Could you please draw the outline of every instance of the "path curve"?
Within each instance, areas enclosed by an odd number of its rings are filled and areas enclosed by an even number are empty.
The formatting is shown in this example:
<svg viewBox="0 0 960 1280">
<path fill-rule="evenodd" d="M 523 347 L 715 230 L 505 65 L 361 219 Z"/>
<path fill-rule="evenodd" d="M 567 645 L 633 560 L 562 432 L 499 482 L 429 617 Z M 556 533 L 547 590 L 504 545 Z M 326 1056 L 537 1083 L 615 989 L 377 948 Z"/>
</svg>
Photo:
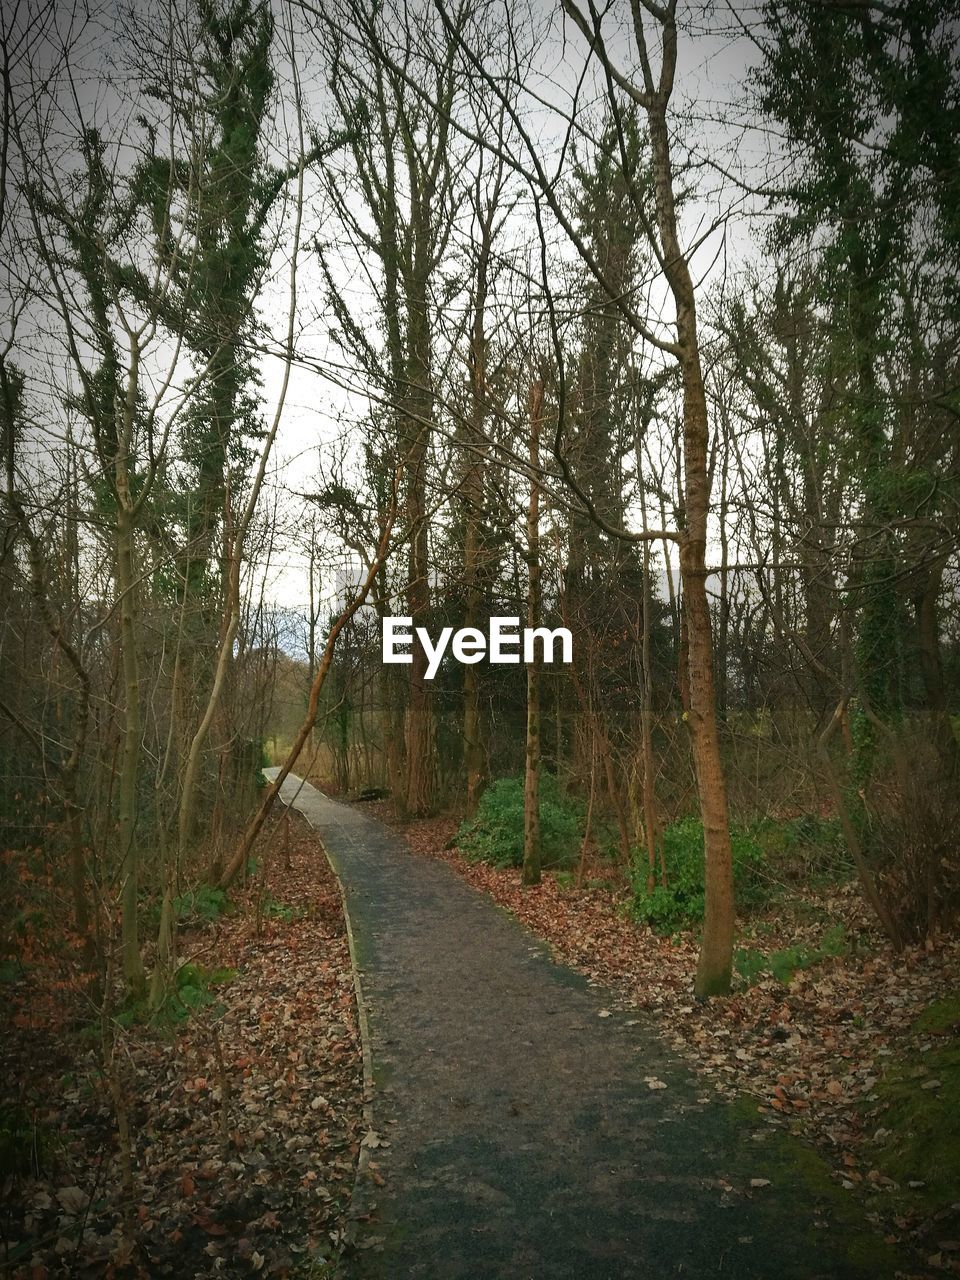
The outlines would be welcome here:
<svg viewBox="0 0 960 1280">
<path fill-rule="evenodd" d="M 647 1025 L 616 1012 L 601 1018 L 602 997 L 579 976 L 552 961 L 544 944 L 441 862 L 415 855 L 379 822 L 290 776 L 280 792 L 318 832 L 345 889 L 372 1040 L 375 1127 L 390 1143 L 372 1153 L 386 1184 L 374 1192 L 378 1208 L 363 1229 L 345 1275 L 372 1280 L 599 1280 L 731 1277 L 735 1280 L 831 1280 L 883 1275 L 887 1270 L 866 1243 L 775 1149 L 753 1108 L 697 1102 L 698 1086 Z M 748 1188 L 751 1177 L 770 1179 L 767 1188 Z M 648 1088 L 648 1077 L 666 1082 L 665 1089 Z"/>
</svg>

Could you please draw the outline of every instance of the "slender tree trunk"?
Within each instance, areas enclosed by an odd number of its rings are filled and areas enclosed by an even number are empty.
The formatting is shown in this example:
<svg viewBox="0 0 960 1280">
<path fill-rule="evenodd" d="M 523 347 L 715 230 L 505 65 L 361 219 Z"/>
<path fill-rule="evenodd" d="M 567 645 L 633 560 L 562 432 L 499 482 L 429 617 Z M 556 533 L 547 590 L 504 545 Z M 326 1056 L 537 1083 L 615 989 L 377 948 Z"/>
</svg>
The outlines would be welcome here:
<svg viewBox="0 0 960 1280">
<path fill-rule="evenodd" d="M 406 468 L 407 472 L 407 517 L 410 529 L 407 595 L 407 609 L 415 627 L 427 624 L 430 608 L 429 551 L 426 494 L 426 472 L 433 401 L 430 385 L 430 337 L 427 316 L 427 283 L 425 275 L 415 273 L 408 301 L 408 393 L 411 412 L 408 419 Z M 423 646 L 414 632 L 406 722 L 406 794 L 405 815 L 411 817 L 426 816 L 433 811 L 436 787 L 435 732 L 432 699 L 426 680 L 428 660 Z"/>
<path fill-rule="evenodd" d="M 391 664 L 381 664 L 379 673 L 380 729 L 382 739 L 383 763 L 386 784 L 399 814 L 404 812 L 406 801 L 404 726 L 404 709 L 407 683 L 399 678 L 399 669 Z M 381 625 L 388 612 L 389 606 L 386 594 L 386 570 L 382 569 L 379 575 L 377 610 Z"/>
<path fill-rule="evenodd" d="M 728 474 L 729 456 L 727 444 L 726 422 L 724 413 L 724 436 L 722 444 L 720 486 L 719 532 L 721 553 L 720 566 L 720 596 L 718 617 L 717 661 L 718 673 L 718 714 L 721 721 L 725 722 L 727 717 L 727 672 L 730 608 L 729 585 L 729 541 L 727 525 L 728 509 Z"/>
<path fill-rule="evenodd" d="M 527 716 L 524 806 L 524 847 L 522 881 L 525 885 L 539 885 L 541 877 L 539 794 L 541 745 L 540 736 L 540 660 L 534 653 L 527 665 Z M 528 404 L 530 432 L 529 460 L 530 464 L 530 492 L 527 521 L 528 597 L 528 627 L 539 626 L 540 612 L 539 486 L 539 448 L 541 419 L 543 406 L 543 382 L 537 380 L 531 386 Z"/>
<path fill-rule="evenodd" d="M 121 950 L 123 975 L 133 991 L 142 992 L 145 985 L 145 975 L 140 951 L 138 922 L 139 858 L 136 829 L 137 823 L 139 771 L 141 746 L 141 722 L 138 662 L 136 644 L 136 584 L 133 521 L 121 494 L 117 515 L 116 540 L 116 582 L 120 603 L 120 639 L 124 710 L 121 769 L 118 797 L 121 891 Z"/>
<path fill-rule="evenodd" d="M 643 695 L 641 709 L 642 797 L 644 832 L 648 861 L 648 893 L 652 893 L 655 885 L 656 852 L 659 833 L 656 803 L 652 733 L 652 693 L 651 626 L 652 598 L 650 579 L 650 558 L 649 541 L 643 544 L 643 609 L 641 650 L 643 677 Z"/>
<path fill-rule="evenodd" d="M 582 888 L 585 873 L 589 842 L 591 837 L 597 777 L 595 743 L 591 736 L 590 782 L 587 807 L 584 826 L 584 832 L 578 862 L 576 881 L 576 889 Z"/>
<path fill-rule="evenodd" d="M 735 911 L 727 793 L 718 737 L 710 614 L 706 586 L 706 543 L 709 502 L 708 453 L 708 413 L 698 339 L 694 285 L 678 238 L 664 94 L 658 94 L 648 114 L 658 220 L 667 276 L 674 299 L 683 391 L 683 445 L 685 526 L 680 540 L 680 567 L 686 628 L 689 704 L 688 717 L 704 835 L 705 873 L 705 908 L 703 936 L 695 983 L 695 993 L 700 999 L 730 991 Z M 672 21 L 664 25 L 664 61 L 676 66 L 676 28 Z"/>
<path fill-rule="evenodd" d="M 957 766 L 960 755 L 950 716 L 944 683 L 937 604 L 947 561 L 942 556 L 928 569 L 915 596 L 916 623 L 919 655 L 927 709 L 932 723 L 933 736 L 945 777 L 952 775 Z"/>
<path fill-rule="evenodd" d="M 618 782 L 612 748 L 608 734 L 601 727 L 598 715 L 594 721 L 597 743 L 603 763 L 608 796 L 617 820 L 619 838 L 620 856 L 624 865 L 629 864 L 631 845 L 628 819 L 621 789 Z"/>
<path fill-rule="evenodd" d="M 387 556 L 393 521 L 392 512 L 385 521 L 380 543 L 365 579 L 358 592 L 341 613 L 331 627 L 310 692 L 304 719 L 276 778 L 267 788 L 260 805 L 248 825 L 238 846 L 218 881 L 218 887 L 227 890 L 243 868 L 279 793 L 284 781 L 292 769 L 310 735 L 316 720 L 321 693 L 333 660 L 337 640 L 342 630 L 365 602 L 379 571 Z"/>
<path fill-rule="evenodd" d="M 688 718 L 699 795 L 705 846 L 705 908 L 704 931 L 694 990 L 699 999 L 727 992 L 730 985 L 734 923 L 733 875 L 726 788 L 718 738 L 710 616 L 706 588 L 706 542 L 710 484 L 708 466 L 709 423 L 698 337 L 694 287 L 687 259 L 679 241 L 667 110 L 674 87 L 677 64 L 676 4 L 637 3 L 630 8 L 642 72 L 642 89 L 615 70 L 599 37 L 599 16 L 593 7 L 589 22 L 573 0 L 562 0 L 563 7 L 598 51 L 606 73 L 645 111 L 648 124 L 657 234 L 655 247 L 677 311 L 675 350 L 682 378 L 683 494 L 684 526 L 680 533 L 680 571 L 687 636 Z M 653 18 L 659 29 L 662 53 L 659 74 L 654 77 L 644 26 L 644 14 Z"/>
<path fill-rule="evenodd" d="M 466 664 L 463 669 L 463 712 L 464 764 L 466 779 L 466 808 L 468 814 L 473 814 L 487 782 L 487 750 L 481 701 L 481 683 L 477 664 Z M 480 461 L 470 457 L 467 464 L 468 469 L 464 490 L 466 524 L 464 546 L 465 609 L 464 622 L 465 627 L 480 628 L 482 599 L 479 584 L 480 566 L 483 544 L 481 518 L 483 503 L 483 477 Z M 479 392 L 474 391 L 475 441 L 479 440 L 483 426 L 482 400 Z"/>
</svg>

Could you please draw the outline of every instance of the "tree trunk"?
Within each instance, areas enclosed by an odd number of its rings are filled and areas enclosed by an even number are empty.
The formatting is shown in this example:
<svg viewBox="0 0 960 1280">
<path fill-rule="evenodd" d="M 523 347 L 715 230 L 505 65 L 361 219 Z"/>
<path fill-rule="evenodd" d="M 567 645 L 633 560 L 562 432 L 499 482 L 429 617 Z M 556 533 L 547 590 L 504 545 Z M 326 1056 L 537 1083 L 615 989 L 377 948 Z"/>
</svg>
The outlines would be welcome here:
<svg viewBox="0 0 960 1280">
<path fill-rule="evenodd" d="M 217 882 L 219 888 L 227 890 L 244 866 L 285 780 L 292 769 L 309 737 L 316 720 L 321 693 L 333 660 L 337 640 L 341 631 L 366 601 L 374 581 L 387 556 L 393 521 L 392 510 L 385 522 L 379 546 L 361 588 L 341 613 L 331 627 L 310 692 L 305 716 L 286 758 L 274 780 L 267 788 L 260 805 L 247 827 L 230 861 Z"/>
<path fill-rule="evenodd" d="M 705 907 L 703 937 L 695 982 L 695 993 L 699 999 L 730 991 L 735 912 L 727 792 L 718 738 L 710 614 L 706 588 L 706 543 L 709 500 L 708 455 L 708 414 L 699 346 L 693 281 L 678 238 L 666 112 L 668 90 L 657 94 L 648 110 L 658 223 L 665 261 L 665 270 L 676 307 L 676 325 L 683 390 L 683 452 L 685 523 L 680 542 L 680 568 L 686 629 L 689 700 L 688 718 L 704 835 L 705 877 Z M 676 29 L 672 19 L 664 25 L 664 66 L 676 66 Z M 672 72 L 666 82 L 672 87 Z"/>
<path fill-rule="evenodd" d="M 535 885 L 541 882 L 540 819 L 539 814 L 540 736 L 540 659 L 533 653 L 527 665 L 527 713 L 524 802 L 524 847 L 522 881 L 524 885 Z M 529 398 L 530 443 L 529 450 L 530 474 L 530 492 L 527 521 L 528 591 L 528 627 L 539 626 L 541 585 L 540 579 L 539 522 L 539 443 L 543 398 L 543 382 L 532 383 Z"/>
<path fill-rule="evenodd" d="M 145 989 L 145 975 L 140 951 L 138 921 L 139 853 L 136 834 L 141 733 L 139 681 L 136 635 L 134 536 L 131 517 L 121 494 L 117 515 L 116 540 L 116 582 L 120 603 L 120 639 L 122 676 L 124 695 L 123 745 L 118 801 L 122 919 L 121 928 L 122 971 L 130 989 L 139 994 Z"/>
<path fill-rule="evenodd" d="M 483 543 L 481 518 L 484 499 L 482 461 L 467 453 L 467 472 L 463 488 L 466 521 L 463 562 L 465 597 L 464 623 L 466 627 L 479 628 L 481 621 L 481 603 L 480 578 Z M 463 711 L 464 767 L 466 779 L 466 809 L 468 816 L 473 814 L 487 782 L 487 764 L 488 756 L 481 702 L 481 683 L 477 664 L 466 664 L 463 669 Z M 475 326 L 472 377 L 472 445 L 478 448 L 483 432 L 484 339 L 481 327 Z"/>
<path fill-rule="evenodd" d="M 655 885 L 657 844 L 659 835 L 654 778 L 654 759 L 652 737 L 652 699 L 651 628 L 652 595 L 650 580 L 650 555 L 649 542 L 645 542 L 643 549 L 643 607 L 641 651 L 643 678 L 643 695 L 641 708 L 642 786 L 642 798 L 644 833 L 648 862 L 648 893 L 652 895 Z"/>
<path fill-rule="evenodd" d="M 427 316 L 427 282 L 425 273 L 416 271 L 409 287 L 408 304 L 408 401 L 406 470 L 407 474 L 407 518 L 410 530 L 407 592 L 407 612 L 413 619 L 414 628 L 427 624 L 430 606 L 428 523 L 426 505 L 426 473 L 431 419 L 433 408 L 430 380 L 430 337 Z M 406 790 L 405 817 L 428 816 L 433 810 L 436 787 L 435 732 L 432 700 L 426 681 L 427 655 L 414 630 L 409 678 L 409 695 L 406 718 Z"/>
<path fill-rule="evenodd" d="M 940 646 L 940 631 L 937 605 L 947 560 L 942 556 L 927 570 L 915 595 L 917 639 L 927 710 L 931 720 L 932 733 L 945 780 L 955 772 L 960 754 L 952 725 L 944 682 Z"/>
</svg>

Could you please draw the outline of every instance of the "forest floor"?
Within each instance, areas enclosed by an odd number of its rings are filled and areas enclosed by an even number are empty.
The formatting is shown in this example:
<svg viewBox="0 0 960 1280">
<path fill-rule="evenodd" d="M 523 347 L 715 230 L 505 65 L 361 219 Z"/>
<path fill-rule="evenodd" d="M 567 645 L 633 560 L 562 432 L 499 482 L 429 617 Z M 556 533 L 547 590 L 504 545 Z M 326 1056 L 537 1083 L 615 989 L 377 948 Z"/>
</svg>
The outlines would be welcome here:
<svg viewBox="0 0 960 1280">
<path fill-rule="evenodd" d="M 22 918 L 17 955 L 3 965 L 0 1061 L 0 1274 L 42 1280 L 47 1277 L 317 1275 L 343 1242 L 362 1133 L 362 1083 L 353 977 L 339 888 L 312 832 L 295 816 L 277 821 L 261 846 L 262 866 L 245 887 L 232 894 L 223 915 L 208 891 L 186 901 L 177 988 L 151 1026 L 137 1007 L 114 1009 L 113 1073 L 130 1131 L 131 1179 L 125 1192 L 116 1117 L 104 1062 L 101 1018 L 80 983 L 76 948 L 51 944 L 36 915 L 47 909 L 44 872 L 37 859 L 6 854 L 6 882 L 19 884 Z"/>
<path fill-rule="evenodd" d="M 627 886 L 611 884 L 609 861 L 587 872 L 584 889 L 573 889 L 568 878 L 547 873 L 538 889 L 524 889 L 517 872 L 466 860 L 455 846 L 457 821 L 447 817 L 398 825 L 386 800 L 356 806 L 398 830 L 414 853 L 442 861 L 546 942 L 555 958 L 582 974 L 605 996 L 611 1010 L 651 1013 L 665 1042 L 682 1056 L 711 1094 L 747 1102 L 751 1112 L 816 1144 L 837 1187 L 861 1204 L 882 1239 L 909 1247 L 927 1274 L 960 1273 L 960 943 L 955 937 L 895 954 L 875 929 L 854 884 L 789 894 L 741 926 L 740 964 L 746 972 L 733 996 L 699 1004 L 691 994 L 698 944 L 689 932 L 661 938 L 626 915 Z M 856 943 L 835 955 L 830 941 L 839 927 Z"/>
<path fill-rule="evenodd" d="M 662 939 L 629 919 L 607 863 L 592 870 L 582 890 L 549 873 L 538 890 L 522 890 L 517 873 L 465 861 L 453 846 L 454 819 L 395 826 L 386 804 L 334 805 L 320 797 L 323 842 L 344 871 L 373 1026 L 376 1130 L 367 1132 L 353 978 L 338 885 L 314 835 L 296 815 L 273 822 L 249 882 L 224 904 L 204 891 L 183 900 L 178 986 L 151 1024 L 140 1006 L 112 1008 L 113 1072 L 104 1072 L 104 1023 L 83 988 L 74 940 L 49 941 L 53 890 L 39 854 L 6 855 L 2 873 L 19 912 L 17 952 L 0 966 L 0 1274 L 20 1278 L 251 1275 L 329 1277 L 361 1213 L 360 1248 L 341 1258 L 339 1273 L 358 1277 L 715 1275 L 721 1261 L 741 1276 L 831 1276 L 937 1276 L 960 1269 L 957 1116 L 960 951 L 955 940 L 893 956 L 874 933 L 852 886 L 823 888 L 747 921 L 740 991 L 702 1006 L 691 998 L 696 942 L 689 934 Z M 130 1181 L 125 1191 L 112 1083 L 129 1128 Z M 824 939 L 838 920 L 856 946 L 834 955 Z M 351 1199 L 362 1147 L 367 1195 Z M 529 934 L 492 909 L 488 898 L 524 924 Z M 590 1253 L 629 1246 L 636 1256 Z"/>
</svg>

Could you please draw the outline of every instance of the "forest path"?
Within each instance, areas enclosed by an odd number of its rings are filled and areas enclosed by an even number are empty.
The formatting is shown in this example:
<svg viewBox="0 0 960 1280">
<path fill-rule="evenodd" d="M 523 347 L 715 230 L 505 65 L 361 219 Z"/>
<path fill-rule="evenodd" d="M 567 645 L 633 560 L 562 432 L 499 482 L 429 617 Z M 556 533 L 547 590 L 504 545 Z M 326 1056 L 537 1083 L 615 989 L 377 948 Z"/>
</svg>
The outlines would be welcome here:
<svg viewBox="0 0 960 1280">
<path fill-rule="evenodd" d="M 893 1256 L 862 1227 L 857 1209 L 828 1178 L 823 1186 L 810 1176 L 811 1151 L 802 1160 L 785 1150 L 801 1144 L 764 1125 L 753 1104 L 698 1103 L 696 1082 L 647 1025 L 615 1012 L 603 1018 L 601 995 L 573 972 L 552 962 L 545 946 L 442 862 L 415 855 L 382 824 L 291 776 L 281 791 L 319 833 L 346 892 L 369 1019 L 375 1083 L 375 1126 L 389 1144 L 371 1153 L 386 1180 L 344 1274 L 380 1280 L 608 1280 L 673 1277 L 804 1280 L 889 1275 Z M 750 1189 L 750 1178 L 768 1178 L 770 1186 Z M 651 1077 L 668 1087 L 650 1089 Z"/>
</svg>

